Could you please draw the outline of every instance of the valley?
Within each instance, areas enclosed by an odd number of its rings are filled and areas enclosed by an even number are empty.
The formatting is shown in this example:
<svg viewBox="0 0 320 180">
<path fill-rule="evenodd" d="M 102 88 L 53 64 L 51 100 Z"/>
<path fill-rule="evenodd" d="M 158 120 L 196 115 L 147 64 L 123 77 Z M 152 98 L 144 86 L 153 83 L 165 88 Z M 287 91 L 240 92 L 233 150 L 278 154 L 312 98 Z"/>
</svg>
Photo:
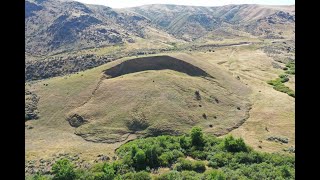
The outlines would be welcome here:
<svg viewBox="0 0 320 180">
<path fill-rule="evenodd" d="M 25 134 L 26 174 L 33 174 L 38 171 L 49 173 L 52 163 L 61 157 L 70 157 L 81 166 L 88 167 L 97 162 L 112 162 L 120 158 L 115 151 L 122 145 L 135 140 L 164 135 L 180 136 L 186 134 L 195 126 L 200 127 L 205 135 L 215 136 L 222 139 L 231 135 L 241 139 L 256 152 L 277 153 L 294 157 L 295 137 L 295 97 L 275 89 L 268 81 L 278 79 L 282 74 L 288 79 L 282 84 L 294 92 L 295 86 L 295 44 L 294 31 L 295 23 L 294 6 L 231 5 L 218 7 L 199 7 L 168 5 L 151 5 L 122 9 L 113 9 L 105 6 L 87 5 L 72 1 L 34 0 L 27 0 L 26 8 L 31 8 L 26 15 L 26 64 L 25 71 L 26 127 Z M 61 2 L 66 7 L 58 6 Z M 41 161 L 48 162 L 42 165 Z"/>
</svg>

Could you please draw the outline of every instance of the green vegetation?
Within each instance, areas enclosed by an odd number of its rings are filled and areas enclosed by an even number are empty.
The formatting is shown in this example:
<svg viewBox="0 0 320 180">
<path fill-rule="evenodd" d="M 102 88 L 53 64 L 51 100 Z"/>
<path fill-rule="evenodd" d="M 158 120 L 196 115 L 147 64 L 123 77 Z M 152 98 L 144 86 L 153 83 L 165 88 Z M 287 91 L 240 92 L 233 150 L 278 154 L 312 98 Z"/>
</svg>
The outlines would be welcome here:
<svg viewBox="0 0 320 180">
<path fill-rule="evenodd" d="M 295 73 L 295 62 L 293 61 L 289 61 L 286 65 L 286 67 L 282 70 L 286 70 L 284 71 L 288 74 L 290 74 L 294 75 Z"/>
<path fill-rule="evenodd" d="M 289 81 L 288 75 L 282 75 L 284 74 L 278 76 L 280 77 L 274 80 L 271 80 L 267 82 L 268 84 L 272 85 L 274 89 L 281 92 L 286 93 L 290 96 L 295 97 L 295 92 L 288 87 L 283 84 L 284 83 Z"/>
<path fill-rule="evenodd" d="M 54 175 L 53 180 L 60 180 L 71 179 L 75 179 L 76 175 L 73 165 L 68 159 L 60 159 L 62 160 L 58 160 L 52 167 L 52 171 Z"/>
<path fill-rule="evenodd" d="M 120 180 L 124 179 L 141 180 L 149 180 L 153 179 L 160 180 L 191 179 L 219 180 L 230 179 L 295 179 L 295 161 L 294 157 L 285 155 L 262 153 L 254 151 L 244 143 L 243 139 L 230 136 L 221 139 L 213 136 L 208 136 L 204 135 L 199 127 L 194 127 L 190 133 L 182 136 L 170 136 L 164 135 L 156 137 L 143 138 L 132 141 L 123 145 L 116 151 L 119 157 L 117 161 L 96 164 L 89 169 L 75 169 L 71 163 L 66 159 L 59 160 L 53 165 L 52 169 L 53 179 L 66 180 L 78 179 L 95 180 Z M 150 173 L 162 167 L 170 167 L 171 170 L 158 176 Z M 51 179 L 50 175 L 45 177 L 37 174 L 32 179 Z M 207 164 L 212 169 L 205 168 Z M 194 154 L 201 154 L 200 158 Z"/>
</svg>

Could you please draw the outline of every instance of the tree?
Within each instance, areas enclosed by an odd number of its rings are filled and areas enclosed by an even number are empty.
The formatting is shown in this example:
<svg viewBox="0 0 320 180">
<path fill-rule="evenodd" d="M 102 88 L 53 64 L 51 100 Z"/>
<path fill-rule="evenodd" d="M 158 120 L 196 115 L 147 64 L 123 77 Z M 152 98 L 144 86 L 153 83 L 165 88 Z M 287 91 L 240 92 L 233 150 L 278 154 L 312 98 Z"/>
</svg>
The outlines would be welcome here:
<svg viewBox="0 0 320 180">
<path fill-rule="evenodd" d="M 202 130 L 200 127 L 193 127 L 191 131 L 191 142 L 193 146 L 200 147 L 204 146 L 205 142 L 204 144 L 204 140 Z"/>
<path fill-rule="evenodd" d="M 136 152 L 136 153 L 133 159 L 134 159 L 135 167 L 140 170 L 144 169 L 146 166 L 146 156 L 144 151 L 140 149 Z"/>
<path fill-rule="evenodd" d="M 76 178 L 76 175 L 73 164 L 67 159 L 60 159 L 62 160 L 58 160 L 52 167 L 52 171 L 54 175 L 53 179 L 56 180 L 72 180 Z"/>
</svg>

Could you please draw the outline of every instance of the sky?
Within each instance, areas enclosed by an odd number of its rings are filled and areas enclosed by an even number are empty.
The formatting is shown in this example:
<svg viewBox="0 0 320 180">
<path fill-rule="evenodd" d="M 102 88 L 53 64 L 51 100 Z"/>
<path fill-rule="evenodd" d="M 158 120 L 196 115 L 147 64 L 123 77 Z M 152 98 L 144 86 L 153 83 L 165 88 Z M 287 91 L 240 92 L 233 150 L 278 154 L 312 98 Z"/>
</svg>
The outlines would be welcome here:
<svg viewBox="0 0 320 180">
<path fill-rule="evenodd" d="M 108 6 L 114 8 L 121 8 L 139 6 L 149 4 L 172 4 L 183 5 L 204 6 L 219 6 L 231 4 L 253 4 L 274 5 L 291 5 L 295 4 L 295 0 L 75 0 L 77 1 L 88 4 L 96 4 Z"/>
</svg>

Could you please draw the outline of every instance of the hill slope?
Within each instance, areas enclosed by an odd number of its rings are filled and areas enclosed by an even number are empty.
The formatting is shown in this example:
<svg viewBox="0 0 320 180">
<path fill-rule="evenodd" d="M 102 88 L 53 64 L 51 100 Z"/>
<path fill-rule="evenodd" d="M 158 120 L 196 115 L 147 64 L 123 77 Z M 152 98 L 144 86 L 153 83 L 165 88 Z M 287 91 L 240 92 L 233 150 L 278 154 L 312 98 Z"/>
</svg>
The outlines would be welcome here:
<svg viewBox="0 0 320 180">
<path fill-rule="evenodd" d="M 26 0 L 25 28 L 26 34 L 26 53 L 33 55 L 44 55 L 53 52 L 58 52 L 103 46 L 105 45 L 120 44 L 133 41 L 131 37 L 144 37 L 144 27 L 148 25 L 148 20 L 141 16 L 131 13 L 120 13 L 108 7 L 92 5 L 86 5 L 78 2 L 72 1 L 46 0 L 45 1 L 31 0 Z"/>
</svg>

